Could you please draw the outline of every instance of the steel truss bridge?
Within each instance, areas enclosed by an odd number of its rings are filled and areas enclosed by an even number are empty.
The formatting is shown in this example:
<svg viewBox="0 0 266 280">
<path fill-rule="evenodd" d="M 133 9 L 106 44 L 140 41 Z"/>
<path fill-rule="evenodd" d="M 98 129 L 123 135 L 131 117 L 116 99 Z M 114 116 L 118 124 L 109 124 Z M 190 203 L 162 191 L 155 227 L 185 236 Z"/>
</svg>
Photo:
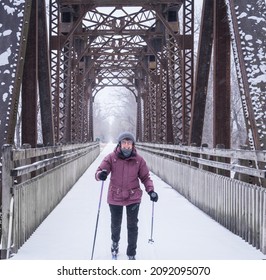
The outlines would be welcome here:
<svg viewBox="0 0 266 280">
<path fill-rule="evenodd" d="M 225 151 L 227 159 L 224 164 L 229 164 L 235 153 L 231 153 L 231 60 L 235 63 L 238 82 L 247 133 L 247 146 L 252 155 L 246 152 L 244 158 L 248 163 L 248 167 L 255 170 L 246 173 L 254 179 L 248 179 L 253 186 L 265 187 L 264 177 L 265 172 L 264 155 L 266 140 L 266 8 L 264 0 L 249 1 L 245 0 L 203 0 L 198 45 L 195 45 L 195 7 L 197 0 L 51 0 L 46 2 L 41 0 L 26 0 L 16 1 L 2 0 L 0 6 L 1 22 L 0 29 L 0 144 L 4 152 L 9 145 L 15 145 L 15 135 L 21 135 L 21 143 L 26 144 L 25 151 L 34 151 L 34 158 L 41 156 L 43 160 L 48 154 L 37 150 L 38 129 L 40 121 L 44 149 L 55 149 L 48 152 L 54 156 L 68 149 L 80 156 L 85 152 L 84 144 L 93 145 L 93 107 L 95 95 L 106 86 L 124 87 L 131 91 L 137 104 L 137 116 L 136 137 L 138 143 L 152 143 L 156 145 L 171 145 L 171 154 L 180 145 L 186 147 L 195 146 L 194 150 L 181 149 L 178 160 L 192 163 L 193 168 L 199 168 L 204 162 L 194 159 L 201 153 L 202 139 L 209 77 L 210 71 L 213 76 L 212 96 L 213 126 L 213 146 L 222 145 Z M 18 161 L 25 163 L 33 162 L 33 157 L 24 153 L 17 155 L 17 162 L 9 165 L 13 160 L 12 156 L 5 158 L 4 170 L 12 170 L 12 180 L 2 172 L 1 185 L 1 194 L 4 229 L 8 223 L 10 199 L 14 193 L 3 186 L 6 179 L 13 186 L 14 181 L 18 184 L 28 179 L 25 174 L 34 170 L 46 168 L 46 162 L 37 168 L 37 163 L 19 174 Z M 147 150 L 157 155 L 163 153 L 157 151 L 158 147 L 147 146 Z M 209 151 L 203 154 L 209 161 L 213 155 Z M 18 127 L 18 113 L 21 109 L 21 126 Z M 50 158 L 49 164 L 54 163 L 59 158 Z M 266 247 L 265 235 L 262 243 L 264 252 Z M 197 49 L 197 61 L 193 59 Z M 227 172 L 233 166 L 226 166 Z M 22 176 L 18 181 L 14 180 L 18 176 Z M 222 175 L 228 177 L 228 172 Z M 6 246 L 3 251 L 6 255 Z"/>
</svg>

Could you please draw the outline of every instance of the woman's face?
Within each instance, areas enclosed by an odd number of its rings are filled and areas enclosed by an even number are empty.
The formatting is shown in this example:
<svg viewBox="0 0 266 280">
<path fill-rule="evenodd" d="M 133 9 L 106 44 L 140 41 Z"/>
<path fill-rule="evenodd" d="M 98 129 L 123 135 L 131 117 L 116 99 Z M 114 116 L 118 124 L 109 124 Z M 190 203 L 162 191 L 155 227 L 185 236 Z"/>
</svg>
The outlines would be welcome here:
<svg viewBox="0 0 266 280">
<path fill-rule="evenodd" d="M 124 149 L 132 149 L 133 145 L 133 141 L 132 140 L 128 140 L 124 139 L 121 141 L 121 148 Z"/>
</svg>

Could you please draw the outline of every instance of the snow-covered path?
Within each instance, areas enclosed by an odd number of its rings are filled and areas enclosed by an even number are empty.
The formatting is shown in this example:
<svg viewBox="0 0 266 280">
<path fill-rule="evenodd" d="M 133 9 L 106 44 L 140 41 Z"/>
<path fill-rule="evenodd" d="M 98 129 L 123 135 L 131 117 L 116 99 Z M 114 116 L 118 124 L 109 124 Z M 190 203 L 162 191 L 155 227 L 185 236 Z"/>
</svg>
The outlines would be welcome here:
<svg viewBox="0 0 266 280">
<path fill-rule="evenodd" d="M 159 178 L 151 173 L 152 178 L 159 196 L 159 201 L 155 204 L 153 244 L 148 243 L 151 233 L 152 204 L 149 199 L 148 195 L 144 194 L 140 209 L 139 220 L 139 234 L 137 254 L 137 260 L 231 260 L 236 259 L 240 260 L 265 259 L 265 255 L 217 223 L 189 202 Z M 21 260 L 90 260 L 91 256 L 100 193 L 101 183 L 94 179 L 94 173 L 104 156 L 113 150 L 114 145 L 109 144 L 103 150 L 99 156 L 83 175 L 58 206 L 46 219 L 12 259 Z M 109 208 L 106 202 L 106 191 L 110 180 L 106 179 L 99 219 L 97 236 L 94 254 L 94 260 L 105 260 L 110 259 L 110 217 Z M 125 254 L 126 248 L 126 224 L 124 219 L 122 229 L 119 259 L 127 259 Z"/>
</svg>

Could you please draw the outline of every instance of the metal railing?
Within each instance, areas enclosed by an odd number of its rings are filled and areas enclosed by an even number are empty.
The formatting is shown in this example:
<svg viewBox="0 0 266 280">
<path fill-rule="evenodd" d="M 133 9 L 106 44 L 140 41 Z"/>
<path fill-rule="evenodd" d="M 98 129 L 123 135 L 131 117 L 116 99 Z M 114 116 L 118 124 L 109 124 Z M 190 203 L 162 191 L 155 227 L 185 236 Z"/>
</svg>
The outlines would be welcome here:
<svg viewBox="0 0 266 280">
<path fill-rule="evenodd" d="M 98 142 L 91 143 L 51 147 L 35 148 L 31 148 L 26 145 L 21 149 L 15 149 L 10 145 L 4 145 L 2 151 L 3 158 L 2 161 L 2 219 L 1 258 L 9 258 L 11 251 L 15 254 L 18 250 L 56 206 L 100 153 L 100 147 Z"/>
<path fill-rule="evenodd" d="M 266 152 L 262 151 L 233 150 L 201 148 L 185 146 L 141 143 L 138 143 L 137 147 L 139 152 L 144 156 L 151 170 L 163 180 L 169 184 L 192 203 L 229 230 L 241 237 L 250 244 L 258 249 L 264 254 L 266 254 L 266 198 L 265 177 L 266 171 L 263 167 L 266 161 Z"/>
</svg>

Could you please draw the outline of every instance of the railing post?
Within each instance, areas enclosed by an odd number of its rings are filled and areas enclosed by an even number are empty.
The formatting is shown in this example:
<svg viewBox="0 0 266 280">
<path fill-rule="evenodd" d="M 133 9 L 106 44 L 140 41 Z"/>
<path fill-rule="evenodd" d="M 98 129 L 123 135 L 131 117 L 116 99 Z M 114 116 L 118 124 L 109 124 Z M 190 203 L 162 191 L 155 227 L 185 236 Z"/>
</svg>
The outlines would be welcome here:
<svg viewBox="0 0 266 280">
<path fill-rule="evenodd" d="M 216 169 L 216 174 L 217 174 L 231 178 L 230 177 L 230 171 L 217 168 Z M 222 157 L 216 157 L 216 161 L 219 162 L 226 163 L 230 163 L 230 159 L 229 159 Z M 218 149 L 225 149 L 225 145 L 223 144 L 217 144 L 216 147 Z"/>
<path fill-rule="evenodd" d="M 196 167 L 200 166 L 199 165 L 198 162 L 192 161 L 191 159 L 190 165 Z M 199 154 L 197 153 L 192 153 L 190 154 L 192 158 L 193 157 L 199 158 Z M 191 143 L 191 147 L 197 147 L 197 144 L 195 143 Z"/>
<path fill-rule="evenodd" d="M 210 167 L 206 165 L 201 164 L 199 165 L 200 169 L 208 171 L 210 171 Z M 200 155 L 202 159 L 209 160 L 209 155 L 203 154 Z M 207 143 L 204 143 L 200 146 L 204 149 L 205 148 L 208 148 L 208 144 Z"/>
<path fill-rule="evenodd" d="M 261 185 L 258 178 L 256 178 L 253 176 L 245 174 L 239 173 L 237 172 L 234 177 L 239 180 L 245 182 L 255 185 L 255 184 L 260 185 Z M 254 167 L 254 162 L 253 162 L 250 160 L 239 159 L 239 164 L 243 166 L 250 167 Z M 249 150 L 249 147 L 247 145 L 243 145 L 239 147 L 244 151 L 247 150 Z"/>
<path fill-rule="evenodd" d="M 23 149 L 25 153 L 25 157 L 22 161 L 21 159 L 20 165 L 22 166 L 28 164 L 32 163 L 31 162 L 31 159 L 27 158 L 26 155 L 26 151 L 24 150 L 32 148 L 31 147 L 31 145 L 29 144 L 24 144 L 23 143 L 22 148 Z M 31 173 L 30 173 L 20 176 L 20 182 L 23 182 L 30 179 L 31 177 Z"/>
<path fill-rule="evenodd" d="M 190 160 L 186 159 L 187 158 L 183 158 L 182 157 L 181 162 L 185 164 L 189 164 Z M 190 154 L 186 151 L 182 151 L 179 153 L 186 156 Z M 184 142 L 181 144 L 183 147 L 188 145 L 187 144 L 186 142 L 185 142 Z"/>
<path fill-rule="evenodd" d="M 12 150 L 12 145 L 6 144 L 7 145 L 3 145 L 2 150 L 2 240 L 1 259 L 6 259 L 8 254 L 7 253 L 10 248 L 6 248 L 8 247 L 8 234 L 12 234 L 8 232 L 9 226 L 10 211 L 11 191 L 13 184 L 13 179 L 11 176 L 11 170 L 13 167 L 13 163 L 11 154 Z"/>
</svg>

